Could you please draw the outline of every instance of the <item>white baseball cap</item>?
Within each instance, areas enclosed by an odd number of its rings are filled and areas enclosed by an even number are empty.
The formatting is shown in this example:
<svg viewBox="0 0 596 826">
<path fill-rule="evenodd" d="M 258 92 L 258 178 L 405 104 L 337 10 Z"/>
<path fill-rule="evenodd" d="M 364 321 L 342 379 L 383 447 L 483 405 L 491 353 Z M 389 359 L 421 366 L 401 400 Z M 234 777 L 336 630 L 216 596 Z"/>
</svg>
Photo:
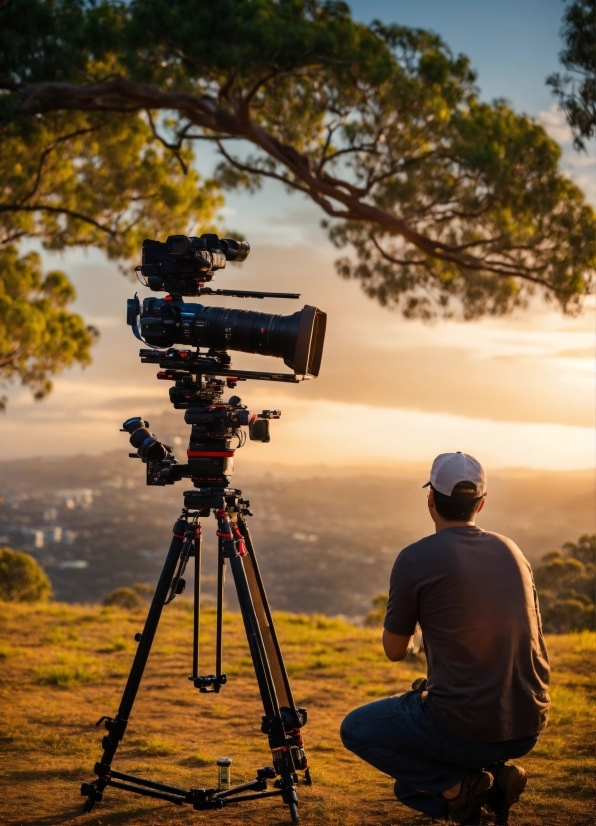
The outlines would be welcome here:
<svg viewBox="0 0 596 826">
<path fill-rule="evenodd" d="M 447 496 L 451 496 L 454 488 L 459 482 L 469 482 L 476 486 L 476 497 L 485 495 L 486 489 L 486 474 L 479 462 L 473 456 L 458 451 L 454 453 L 446 453 L 438 455 L 433 462 L 430 473 L 430 479 L 423 487 L 431 486 L 439 492 Z"/>
</svg>

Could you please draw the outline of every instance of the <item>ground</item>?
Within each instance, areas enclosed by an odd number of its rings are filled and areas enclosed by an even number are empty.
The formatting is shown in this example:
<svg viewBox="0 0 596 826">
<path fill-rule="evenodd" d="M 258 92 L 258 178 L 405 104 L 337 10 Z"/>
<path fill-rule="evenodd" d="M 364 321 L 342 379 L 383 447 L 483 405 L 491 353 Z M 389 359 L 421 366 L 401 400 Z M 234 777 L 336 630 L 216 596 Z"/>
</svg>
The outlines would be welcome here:
<svg viewBox="0 0 596 826">
<path fill-rule="evenodd" d="M 102 715 L 114 715 L 134 649 L 134 634 L 142 628 L 144 612 L 130 613 L 119 609 L 54 603 L 30 606 L 1 603 L 0 608 L 0 742 L 2 747 L 0 821 L 3 826 L 150 826 L 258 824 L 276 826 L 290 822 L 286 811 L 277 798 L 206 814 L 110 789 L 90 815 L 81 813 L 80 783 L 93 779 L 92 766 L 101 754 L 100 739 L 104 731 L 94 725 Z M 413 679 L 425 673 L 422 660 L 391 665 L 382 655 L 379 629 L 362 629 L 343 621 L 320 616 L 276 614 L 275 618 L 296 701 L 310 710 L 304 734 L 315 785 L 299 788 L 300 812 L 304 826 L 420 826 L 430 821 L 398 804 L 392 794 L 392 780 L 368 767 L 343 748 L 337 731 L 345 712 L 370 700 L 407 690 Z M 217 757 L 231 756 L 233 783 L 253 778 L 255 769 L 271 762 L 266 742 L 259 728 L 262 713 L 239 616 L 226 614 L 224 661 L 229 680 L 220 695 L 200 695 L 189 682 L 192 615 L 188 603 L 179 599 L 166 609 L 127 734 L 113 765 L 121 770 L 184 786 L 215 786 Z M 593 823 L 591 784 L 594 766 L 591 741 L 594 723 L 593 672 L 596 633 L 548 637 L 553 670 L 551 723 L 533 753 L 521 761 L 530 776 L 528 790 L 510 817 L 511 826 L 586 826 Z M 214 613 L 205 612 L 202 633 L 205 655 L 201 673 L 212 672 Z"/>
</svg>

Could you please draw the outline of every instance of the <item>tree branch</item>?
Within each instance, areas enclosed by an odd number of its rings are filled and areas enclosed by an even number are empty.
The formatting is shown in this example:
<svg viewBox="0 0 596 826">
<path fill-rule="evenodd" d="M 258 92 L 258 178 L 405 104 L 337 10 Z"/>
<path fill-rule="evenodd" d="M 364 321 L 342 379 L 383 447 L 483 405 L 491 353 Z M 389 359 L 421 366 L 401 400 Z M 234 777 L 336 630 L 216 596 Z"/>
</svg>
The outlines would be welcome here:
<svg viewBox="0 0 596 826">
<path fill-rule="evenodd" d="M 154 86 L 120 77 L 105 83 L 82 86 L 65 83 L 43 83 L 20 86 L 16 94 L 20 102 L 20 113 L 24 115 L 55 109 L 75 109 L 132 111 L 146 109 L 164 109 L 177 110 L 200 128 L 251 142 L 271 158 L 286 168 L 294 180 L 260 169 L 245 167 L 244 171 L 277 179 L 293 188 L 306 193 L 331 216 L 375 224 L 392 234 L 398 235 L 430 257 L 453 263 L 464 270 L 492 272 L 496 275 L 519 277 L 558 292 L 552 285 L 530 275 L 531 269 L 521 264 L 506 264 L 477 257 L 467 251 L 432 238 L 411 227 L 407 221 L 364 199 L 359 189 L 351 184 L 313 170 L 308 157 L 277 138 L 256 122 L 241 116 L 241 104 L 232 102 L 231 108 L 222 108 L 214 98 L 175 91 L 164 91 Z M 219 142 L 222 155 L 239 168 L 243 166 L 223 152 Z M 341 204 L 342 209 L 332 206 L 333 202 Z M 73 215 L 82 220 L 87 220 L 86 216 Z"/>
<path fill-rule="evenodd" d="M 51 153 L 59 144 L 76 137 L 95 131 L 99 127 L 91 127 L 87 129 L 81 129 L 60 137 L 51 143 L 41 154 L 34 184 L 31 190 L 22 197 L 21 204 L 33 197 L 37 191 L 40 185 L 43 167 L 47 158 Z"/>
<path fill-rule="evenodd" d="M 228 162 L 241 171 L 245 172 L 252 175 L 269 177 L 306 194 L 311 194 L 308 189 L 297 184 L 292 180 L 272 171 L 257 167 L 253 167 L 238 160 L 227 152 L 217 139 L 215 141 L 220 152 Z"/>
<path fill-rule="evenodd" d="M 166 148 L 170 150 L 178 161 L 184 175 L 188 175 L 188 167 L 180 155 L 180 151 L 184 137 L 184 132 L 191 127 L 190 122 L 187 125 L 178 136 L 178 140 L 176 144 L 171 144 L 157 132 L 150 110 L 145 110 L 154 137 Z"/>
<path fill-rule="evenodd" d="M 107 226 L 102 224 L 91 217 L 66 208 L 41 204 L 33 205 L 5 204 L 0 206 L 0 213 L 5 212 L 17 212 L 21 211 L 32 212 L 47 212 L 66 215 L 92 225 L 114 237 L 118 234 L 117 230 L 112 229 Z"/>
</svg>

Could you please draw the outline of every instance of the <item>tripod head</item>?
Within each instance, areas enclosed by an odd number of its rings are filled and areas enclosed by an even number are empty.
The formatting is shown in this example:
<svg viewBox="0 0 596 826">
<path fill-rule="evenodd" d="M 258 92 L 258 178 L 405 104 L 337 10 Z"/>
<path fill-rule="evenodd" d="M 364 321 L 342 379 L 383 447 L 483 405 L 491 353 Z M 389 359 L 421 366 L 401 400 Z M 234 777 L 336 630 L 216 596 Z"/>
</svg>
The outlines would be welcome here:
<svg viewBox="0 0 596 826">
<path fill-rule="evenodd" d="M 147 466 L 146 484 L 158 486 L 171 485 L 184 478 L 190 478 L 194 486 L 202 491 L 202 496 L 195 491 L 185 491 L 185 505 L 192 508 L 203 507 L 202 502 L 218 501 L 227 494 L 233 468 L 235 451 L 245 444 L 247 435 L 250 440 L 266 443 L 270 441 L 269 421 L 280 418 L 282 412 L 277 409 L 264 410 L 259 413 L 251 413 L 238 395 L 233 394 L 224 400 L 225 390 L 234 390 L 239 382 L 255 379 L 298 383 L 300 378 L 292 374 L 232 370 L 230 354 L 224 350 L 211 349 L 206 352 L 168 348 L 167 350 L 141 349 L 139 353 L 142 363 L 158 364 L 161 369 L 157 374 L 158 380 L 174 382 L 168 393 L 174 409 L 185 409 L 185 421 L 191 428 L 186 464 L 180 463 L 174 455 L 173 447 L 162 442 L 149 430 L 149 423 L 139 416 L 129 418 L 123 424 L 122 431 L 130 434 L 130 442 L 137 452 L 128 454 L 132 458 L 140 458 Z"/>
<path fill-rule="evenodd" d="M 246 427 L 250 440 L 266 443 L 270 441 L 269 421 L 281 417 L 281 410 L 265 410 L 259 413 L 251 413 L 238 395 L 232 395 L 224 401 L 224 391 L 235 387 L 241 377 L 229 375 L 225 379 L 197 372 L 200 355 L 191 353 L 186 359 L 177 351 L 167 351 L 161 354 L 168 367 L 157 374 L 157 379 L 173 381 L 175 385 L 170 388 L 170 399 L 175 409 L 185 409 L 185 422 L 192 426 L 186 464 L 180 464 L 174 455 L 172 446 L 162 443 L 149 429 L 149 423 L 139 416 L 126 419 L 121 430 L 130 433 L 130 443 L 138 450 L 129 456 L 141 459 L 147 466 L 147 484 L 163 486 L 173 484 L 183 478 L 191 478 L 195 487 L 223 489 L 229 485 L 235 451 L 246 443 Z M 207 360 L 212 362 L 211 369 L 216 370 L 217 357 L 213 356 Z M 148 351 L 147 359 L 156 360 L 155 351 Z M 188 369 L 179 369 L 181 362 Z"/>
</svg>

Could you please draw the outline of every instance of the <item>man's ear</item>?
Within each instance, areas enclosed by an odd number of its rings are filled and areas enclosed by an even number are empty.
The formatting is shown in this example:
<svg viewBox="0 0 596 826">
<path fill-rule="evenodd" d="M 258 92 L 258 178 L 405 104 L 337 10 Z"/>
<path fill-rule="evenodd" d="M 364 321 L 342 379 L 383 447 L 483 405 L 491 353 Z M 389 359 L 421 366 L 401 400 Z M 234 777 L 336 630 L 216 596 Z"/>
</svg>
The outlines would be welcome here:
<svg viewBox="0 0 596 826">
<path fill-rule="evenodd" d="M 435 508 L 435 502 L 434 491 L 431 487 L 429 490 L 427 503 L 428 501 L 428 506 L 429 510 L 434 510 Z"/>
<path fill-rule="evenodd" d="M 485 504 L 486 498 L 486 494 L 484 494 L 482 500 L 478 509 L 476 513 L 480 513 L 482 510 Z"/>
</svg>

